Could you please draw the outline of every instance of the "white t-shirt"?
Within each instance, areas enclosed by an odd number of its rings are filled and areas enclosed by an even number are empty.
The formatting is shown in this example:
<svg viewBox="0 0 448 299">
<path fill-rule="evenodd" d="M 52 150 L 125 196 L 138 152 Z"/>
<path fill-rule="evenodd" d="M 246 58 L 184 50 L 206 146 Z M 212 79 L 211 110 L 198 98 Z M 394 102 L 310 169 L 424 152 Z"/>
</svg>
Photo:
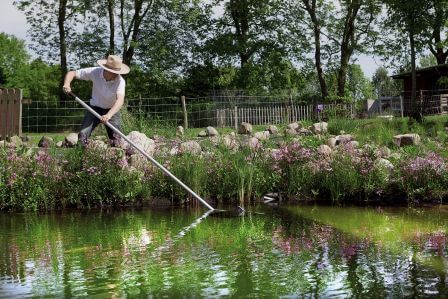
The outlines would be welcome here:
<svg viewBox="0 0 448 299">
<path fill-rule="evenodd" d="M 103 74 L 104 69 L 100 67 L 90 67 L 76 70 L 76 78 L 93 82 L 92 93 L 92 97 L 90 101 L 91 105 L 106 109 L 112 108 L 117 99 L 117 95 L 125 95 L 125 81 L 121 75 L 118 75 L 115 79 L 110 81 L 106 81 Z"/>
</svg>

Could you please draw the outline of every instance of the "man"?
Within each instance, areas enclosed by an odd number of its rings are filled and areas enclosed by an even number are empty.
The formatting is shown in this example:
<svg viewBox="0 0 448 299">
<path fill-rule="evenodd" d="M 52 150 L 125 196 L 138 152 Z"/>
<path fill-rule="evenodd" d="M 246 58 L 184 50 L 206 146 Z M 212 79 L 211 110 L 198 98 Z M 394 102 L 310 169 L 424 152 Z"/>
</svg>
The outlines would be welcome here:
<svg viewBox="0 0 448 299">
<path fill-rule="evenodd" d="M 105 59 L 96 61 L 100 67 L 94 67 L 81 69 L 67 72 L 64 79 L 63 91 L 68 94 L 72 91 L 70 85 L 74 78 L 93 82 L 92 94 L 89 106 L 102 116 L 100 120 L 88 111 L 85 114 L 78 137 L 81 144 L 85 145 L 92 132 L 101 120 L 102 123 L 110 122 L 115 127 L 120 130 L 121 124 L 121 119 L 119 111 L 124 103 L 125 89 L 125 81 L 121 75 L 129 73 L 130 69 L 118 56 L 110 55 Z M 112 145 L 116 145 L 118 140 L 112 129 L 106 126 L 107 134 Z"/>
</svg>

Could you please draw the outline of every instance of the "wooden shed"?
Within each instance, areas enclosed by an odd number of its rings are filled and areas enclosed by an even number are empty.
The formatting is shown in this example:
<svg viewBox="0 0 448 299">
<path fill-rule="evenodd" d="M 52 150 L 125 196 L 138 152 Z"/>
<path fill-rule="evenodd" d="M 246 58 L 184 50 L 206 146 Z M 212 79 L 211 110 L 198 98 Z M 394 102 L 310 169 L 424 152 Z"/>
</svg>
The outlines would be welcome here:
<svg viewBox="0 0 448 299">
<path fill-rule="evenodd" d="M 444 65 L 439 65 L 416 70 L 416 83 L 417 101 L 423 114 L 433 114 L 448 113 L 448 64 L 442 64 Z M 405 115 L 412 111 L 412 103 L 410 102 L 412 87 L 412 72 L 406 72 L 398 74 L 392 76 L 393 79 L 398 80 L 403 80 L 403 87 L 401 95 L 403 104 L 403 111 Z"/>
<path fill-rule="evenodd" d="M 442 64 L 444 65 L 439 65 L 416 70 L 416 90 L 433 91 L 448 89 L 448 83 L 440 82 L 442 77 L 448 77 L 448 64 Z M 412 87 L 412 74 L 410 71 L 405 73 L 397 74 L 392 76 L 393 79 L 403 79 L 403 91 L 411 93 Z"/>
</svg>

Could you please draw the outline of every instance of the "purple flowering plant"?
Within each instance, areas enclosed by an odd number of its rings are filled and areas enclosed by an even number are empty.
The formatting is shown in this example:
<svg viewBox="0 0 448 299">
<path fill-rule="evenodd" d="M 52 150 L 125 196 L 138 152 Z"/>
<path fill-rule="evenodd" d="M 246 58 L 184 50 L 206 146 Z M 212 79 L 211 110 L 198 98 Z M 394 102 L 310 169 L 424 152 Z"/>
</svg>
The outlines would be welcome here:
<svg viewBox="0 0 448 299">
<path fill-rule="evenodd" d="M 430 151 L 430 152 L 412 157 L 405 157 L 400 164 L 400 171 L 397 173 L 398 177 L 397 179 L 401 184 L 406 193 L 412 198 L 415 197 L 422 197 L 441 198 L 447 195 L 446 187 L 448 182 L 447 170 L 448 168 L 447 159 L 434 152 Z"/>
</svg>

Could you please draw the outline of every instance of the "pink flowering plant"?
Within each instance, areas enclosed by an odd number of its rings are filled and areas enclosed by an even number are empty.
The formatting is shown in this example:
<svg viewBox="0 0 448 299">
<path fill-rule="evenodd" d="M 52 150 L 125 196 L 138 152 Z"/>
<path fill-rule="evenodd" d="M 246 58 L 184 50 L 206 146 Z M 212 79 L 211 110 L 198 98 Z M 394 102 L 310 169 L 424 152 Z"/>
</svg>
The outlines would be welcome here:
<svg viewBox="0 0 448 299">
<path fill-rule="evenodd" d="M 325 152 L 313 151 L 309 149 L 305 149 L 296 143 L 286 146 L 289 148 L 280 152 L 287 158 L 282 161 L 284 167 L 275 166 L 282 171 L 288 171 L 284 179 L 289 194 L 293 196 L 329 198 L 333 200 L 346 199 L 365 199 L 379 190 L 387 189 L 387 174 L 385 170 L 375 166 L 375 161 L 378 157 L 377 151 L 373 148 L 368 147 L 361 149 L 356 148 L 350 143 L 340 144 L 337 149 L 329 153 Z"/>
<path fill-rule="evenodd" d="M 287 190 L 290 193 L 298 193 L 306 188 L 310 184 L 309 179 L 311 175 L 307 165 L 311 161 L 315 161 L 317 153 L 313 149 L 303 146 L 298 140 L 294 140 L 291 142 L 283 145 L 271 153 L 271 166 L 274 176 L 278 182 L 279 188 L 283 191 Z"/>
<path fill-rule="evenodd" d="M 447 159 L 432 151 L 427 153 L 418 155 L 413 157 L 412 156 L 404 157 L 401 161 L 399 169 L 397 173 L 397 179 L 401 184 L 402 188 L 411 199 L 437 198 L 440 199 L 447 196 L 448 192 L 445 186 L 448 186 Z"/>
<path fill-rule="evenodd" d="M 57 205 L 58 186 L 63 177 L 62 166 L 60 161 L 48 151 L 40 151 L 24 155 L 14 148 L 0 149 L 0 210 L 12 210 L 21 209 L 26 210 L 49 209 L 55 208 Z"/>
<path fill-rule="evenodd" d="M 89 143 L 85 149 L 78 148 L 71 150 L 66 158 L 69 162 L 64 168 L 68 174 L 68 179 L 65 180 L 63 202 L 64 206 L 87 207 L 87 208 L 131 204 L 145 199 L 150 195 L 150 190 L 141 178 L 141 173 L 129 169 L 123 158 L 124 153 L 120 150 L 116 150 L 113 148 L 104 148 L 94 143 Z"/>
</svg>

